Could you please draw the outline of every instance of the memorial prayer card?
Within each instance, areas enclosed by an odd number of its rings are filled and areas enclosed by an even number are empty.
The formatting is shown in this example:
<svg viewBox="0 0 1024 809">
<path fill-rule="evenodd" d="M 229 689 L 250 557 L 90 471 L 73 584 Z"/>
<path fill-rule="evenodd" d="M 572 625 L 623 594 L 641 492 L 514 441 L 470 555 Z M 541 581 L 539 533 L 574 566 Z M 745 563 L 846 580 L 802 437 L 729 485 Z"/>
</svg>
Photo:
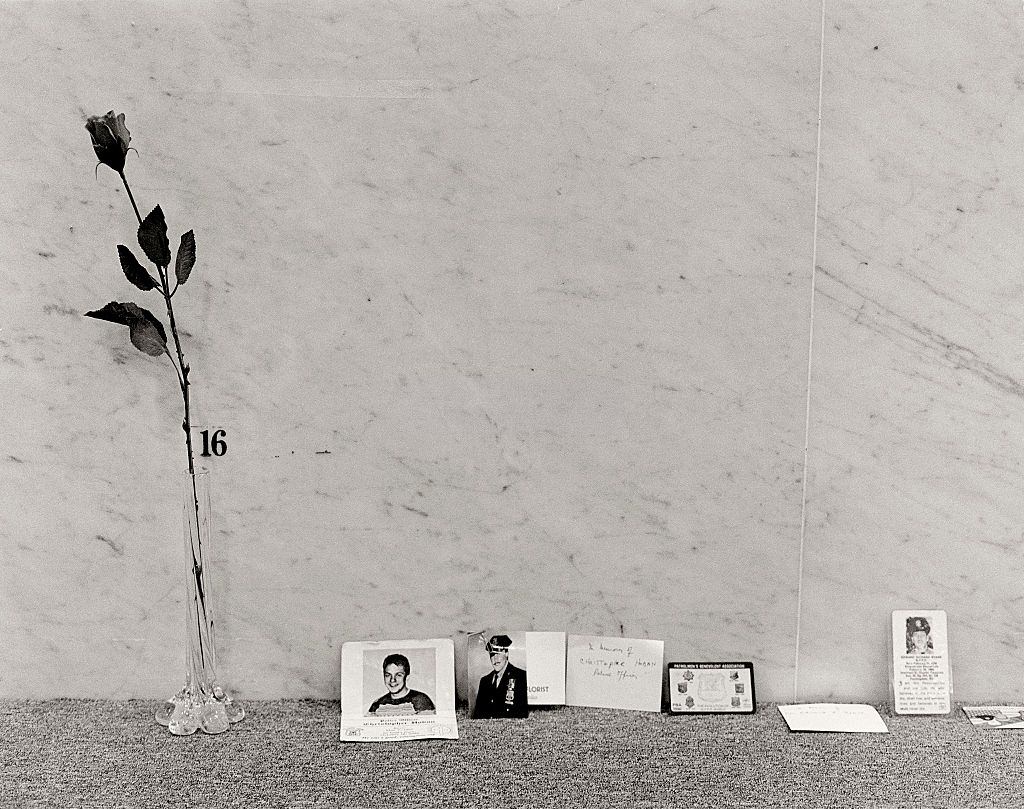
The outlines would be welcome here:
<svg viewBox="0 0 1024 809">
<path fill-rule="evenodd" d="M 385 741 L 436 738 L 458 738 L 455 705 L 454 646 L 452 639 L 432 639 L 371 642 L 346 642 L 341 647 L 341 740 L 346 742 Z"/>
<path fill-rule="evenodd" d="M 566 661 L 566 701 L 567 705 L 661 712 L 664 646 L 663 641 L 612 637 L 568 635 Z"/>
<path fill-rule="evenodd" d="M 946 612 L 939 610 L 897 610 L 892 613 L 891 636 L 892 685 L 894 712 L 900 714 L 933 715 L 950 713 L 952 706 L 952 691 L 947 634 Z"/>
</svg>

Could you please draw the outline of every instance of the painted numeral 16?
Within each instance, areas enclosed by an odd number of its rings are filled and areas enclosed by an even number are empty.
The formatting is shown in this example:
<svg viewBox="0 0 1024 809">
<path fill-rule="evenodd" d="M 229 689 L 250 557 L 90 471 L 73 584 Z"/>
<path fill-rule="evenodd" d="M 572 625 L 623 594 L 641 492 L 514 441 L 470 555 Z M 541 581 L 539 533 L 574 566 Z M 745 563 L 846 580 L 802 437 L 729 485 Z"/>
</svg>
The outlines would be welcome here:
<svg viewBox="0 0 1024 809">
<path fill-rule="evenodd" d="M 213 456 L 220 457 L 227 453 L 226 430 L 219 429 L 210 434 L 210 430 L 202 430 L 200 433 L 202 437 L 202 448 L 201 457 L 207 457 Z"/>
</svg>

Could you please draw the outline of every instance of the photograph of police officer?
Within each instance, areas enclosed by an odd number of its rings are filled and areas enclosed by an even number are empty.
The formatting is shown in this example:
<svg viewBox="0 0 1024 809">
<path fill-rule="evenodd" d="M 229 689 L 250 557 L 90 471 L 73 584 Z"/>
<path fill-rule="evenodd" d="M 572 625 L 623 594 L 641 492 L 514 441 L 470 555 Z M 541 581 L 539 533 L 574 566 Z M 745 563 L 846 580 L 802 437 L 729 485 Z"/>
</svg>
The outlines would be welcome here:
<svg viewBox="0 0 1024 809">
<path fill-rule="evenodd" d="M 528 714 L 527 674 L 524 661 L 522 667 L 513 664 L 509 659 L 513 654 L 525 658 L 524 642 L 515 645 L 509 634 L 495 634 L 490 636 L 483 648 L 486 663 L 481 654 L 471 665 L 477 674 L 486 666 L 485 673 L 479 677 L 475 691 L 471 696 L 471 719 L 497 718 L 525 718 Z"/>
</svg>

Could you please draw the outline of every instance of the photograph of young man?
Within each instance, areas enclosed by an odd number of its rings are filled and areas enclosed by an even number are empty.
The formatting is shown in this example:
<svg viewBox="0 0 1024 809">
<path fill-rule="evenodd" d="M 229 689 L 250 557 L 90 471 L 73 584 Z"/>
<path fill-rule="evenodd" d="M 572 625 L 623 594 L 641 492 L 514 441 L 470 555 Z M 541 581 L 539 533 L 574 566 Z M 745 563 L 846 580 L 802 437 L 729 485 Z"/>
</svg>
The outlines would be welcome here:
<svg viewBox="0 0 1024 809">
<path fill-rule="evenodd" d="M 410 662 L 405 655 L 394 653 L 385 657 L 382 665 L 384 684 L 389 692 L 373 702 L 368 709 L 370 714 L 382 715 L 386 714 L 435 713 L 436 709 L 430 697 L 424 693 L 408 688 L 407 680 L 411 672 Z"/>
</svg>

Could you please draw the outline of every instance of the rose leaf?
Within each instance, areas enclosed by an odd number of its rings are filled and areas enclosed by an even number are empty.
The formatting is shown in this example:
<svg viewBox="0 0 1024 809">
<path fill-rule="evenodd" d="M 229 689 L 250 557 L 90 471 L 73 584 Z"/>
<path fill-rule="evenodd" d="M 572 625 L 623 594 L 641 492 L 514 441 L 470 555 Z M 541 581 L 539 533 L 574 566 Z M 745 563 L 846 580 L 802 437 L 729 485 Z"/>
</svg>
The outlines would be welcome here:
<svg viewBox="0 0 1024 809">
<path fill-rule="evenodd" d="M 126 278 L 135 286 L 144 291 L 159 287 L 158 283 L 140 263 L 129 248 L 123 244 L 117 246 L 121 266 Z"/>
<path fill-rule="evenodd" d="M 184 284 L 187 280 L 195 263 L 196 255 L 194 232 L 191 230 L 182 235 L 176 258 L 176 277 L 179 285 Z"/>
<path fill-rule="evenodd" d="M 169 266 L 171 257 L 167 233 L 167 227 L 162 210 L 158 204 L 145 218 L 138 229 L 138 237 L 139 243 L 149 260 L 161 268 Z"/>
</svg>

